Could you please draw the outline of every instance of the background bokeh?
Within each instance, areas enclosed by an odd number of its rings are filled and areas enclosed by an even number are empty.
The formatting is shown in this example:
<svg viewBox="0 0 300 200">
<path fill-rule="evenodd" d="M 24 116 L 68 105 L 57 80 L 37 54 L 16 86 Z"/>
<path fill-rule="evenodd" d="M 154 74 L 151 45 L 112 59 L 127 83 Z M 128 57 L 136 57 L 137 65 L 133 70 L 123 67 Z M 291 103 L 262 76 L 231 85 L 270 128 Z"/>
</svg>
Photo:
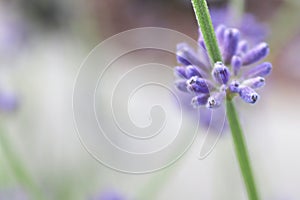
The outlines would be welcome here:
<svg viewBox="0 0 300 200">
<path fill-rule="evenodd" d="M 4 95 L 6 99 L 0 109 L 0 119 L 1 134 L 5 136 L 12 151 L 10 155 L 0 147 L 0 199 L 32 199 L 30 189 L 24 185 L 11 165 L 12 155 L 20 161 L 20 167 L 26 169 L 44 196 L 48 199 L 78 200 L 92 198 L 108 191 L 119 194 L 129 199 L 156 199 L 161 200 L 176 199 L 246 199 L 246 193 L 233 150 L 230 133 L 224 133 L 212 153 L 206 159 L 198 160 L 201 145 L 206 131 L 200 131 L 195 142 L 188 152 L 172 166 L 151 174 L 135 175 L 117 172 L 102 165 L 90 156 L 81 145 L 74 126 L 72 106 L 72 94 L 76 75 L 83 60 L 98 43 L 122 31 L 134 28 L 148 26 L 169 28 L 183 33 L 197 40 L 198 32 L 196 22 L 190 2 L 186 0 L 88 0 L 0 0 L 0 95 Z M 257 20 L 267 26 L 269 30 L 266 41 L 270 44 L 271 52 L 267 59 L 273 63 L 274 69 L 272 75 L 268 78 L 266 87 L 260 91 L 262 97 L 256 105 L 250 106 L 238 100 L 237 104 L 262 199 L 271 200 L 300 200 L 300 131 L 300 95 L 299 91 L 300 77 L 300 23 L 300 0 L 246 0 L 244 10 L 255 15 Z M 209 1 L 210 8 L 226 6 L 230 1 Z M 168 60 L 176 66 L 176 58 L 168 55 Z"/>
</svg>

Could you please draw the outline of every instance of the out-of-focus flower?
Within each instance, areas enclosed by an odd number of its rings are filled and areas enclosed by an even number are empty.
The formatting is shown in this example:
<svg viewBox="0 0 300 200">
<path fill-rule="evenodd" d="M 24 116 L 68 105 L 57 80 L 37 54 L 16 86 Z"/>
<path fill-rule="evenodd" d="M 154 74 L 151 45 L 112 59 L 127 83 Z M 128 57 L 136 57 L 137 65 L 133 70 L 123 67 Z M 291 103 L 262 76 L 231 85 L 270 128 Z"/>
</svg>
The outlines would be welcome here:
<svg viewBox="0 0 300 200">
<path fill-rule="evenodd" d="M 0 112 L 10 112 L 14 111 L 18 108 L 19 102 L 18 103 L 18 98 L 15 93 L 10 92 L 0 91 Z"/>
<path fill-rule="evenodd" d="M 15 189 L 0 189 L 0 200 L 29 200 L 28 196 L 27 196 L 23 190 L 14 188 Z"/>
<path fill-rule="evenodd" d="M 22 17 L 17 14 L 13 14 L 11 13 L 16 13 L 14 9 L 4 3 L 1 3 L 0 6 L 0 49 L 1 57 L 0 55 L 1 60 L 6 59 L 14 57 L 14 60 L 17 54 L 25 43 L 27 35 L 27 30 L 26 25 Z"/>
<path fill-rule="evenodd" d="M 194 51 L 188 44 L 183 43 L 177 45 L 177 59 L 181 66 L 175 67 L 175 74 L 178 78 L 175 84 L 179 90 L 190 93 L 193 97 L 191 100 L 191 104 L 196 108 L 201 106 L 205 106 L 210 109 L 220 107 L 228 93 L 235 96 L 239 95 L 245 102 L 253 104 L 256 103 L 259 97 L 255 90 L 264 86 L 265 82 L 265 77 L 270 74 L 272 66 L 270 62 L 264 62 L 253 67 L 253 65 L 267 56 L 269 52 L 269 48 L 267 44 L 263 42 L 256 45 L 252 48 L 248 50 L 248 41 L 240 39 L 240 30 L 233 28 L 228 28 L 224 25 L 219 25 L 216 29 L 216 35 L 222 56 L 224 62 L 218 62 L 210 65 L 210 63 L 204 42 L 201 34 L 199 38 L 199 47 L 198 52 Z M 249 65 L 251 69 L 247 69 Z"/>
<path fill-rule="evenodd" d="M 89 199 L 90 200 L 126 200 L 126 198 L 124 196 L 117 192 L 112 190 L 109 190 L 105 191 L 98 195 Z"/>
<path fill-rule="evenodd" d="M 223 24 L 229 27 L 233 27 L 239 29 L 240 33 L 241 33 L 242 37 L 253 44 L 255 44 L 259 42 L 264 41 L 266 37 L 268 34 L 268 29 L 266 25 L 257 21 L 253 15 L 249 13 L 245 13 L 239 18 L 236 17 L 234 12 L 231 12 L 231 10 L 228 6 L 223 8 L 212 8 L 210 11 L 212 22 L 214 26 L 215 27 L 216 27 L 221 24 Z"/>
</svg>

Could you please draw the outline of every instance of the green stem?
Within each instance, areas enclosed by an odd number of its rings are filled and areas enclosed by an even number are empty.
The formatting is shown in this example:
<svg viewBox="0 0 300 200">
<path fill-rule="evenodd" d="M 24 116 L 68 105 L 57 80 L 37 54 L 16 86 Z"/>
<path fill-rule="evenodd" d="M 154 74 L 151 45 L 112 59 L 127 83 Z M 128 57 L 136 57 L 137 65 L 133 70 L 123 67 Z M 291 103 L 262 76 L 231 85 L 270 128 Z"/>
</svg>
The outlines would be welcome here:
<svg viewBox="0 0 300 200">
<path fill-rule="evenodd" d="M 4 131 L 0 131 L 0 147 L 1 147 L 9 166 L 15 175 L 19 183 L 20 183 L 32 194 L 32 198 L 36 200 L 40 200 L 43 199 L 42 196 L 41 192 L 39 188 L 31 178 L 31 177 L 20 160 L 15 153 L 10 143 L 10 141 L 8 137 Z"/>
<path fill-rule="evenodd" d="M 243 133 L 232 101 L 232 94 L 228 91 L 226 102 L 227 112 L 227 116 L 231 130 L 236 153 L 239 163 L 241 171 L 246 187 L 249 199 L 250 200 L 259 200 L 258 196 L 253 175 L 248 154 L 245 142 L 243 137 Z M 214 63 L 218 61 L 222 61 L 222 59 L 216 38 L 214 30 L 212 24 L 206 0 L 192 0 L 192 2 L 196 17 L 201 30 L 208 53 L 212 62 Z"/>
<path fill-rule="evenodd" d="M 213 27 L 210 16 L 206 0 L 192 0 L 192 2 L 197 21 L 202 33 L 209 56 L 213 64 L 219 61 L 222 61 L 221 53 L 220 52 Z"/>
<path fill-rule="evenodd" d="M 257 190 L 255 184 L 254 178 L 251 167 L 248 153 L 242 130 L 239 122 L 235 108 L 231 99 L 227 98 L 226 102 L 227 116 L 229 124 L 231 129 L 236 155 L 237 156 L 240 167 L 242 174 L 246 187 L 248 195 L 249 200 L 259 200 Z"/>
</svg>

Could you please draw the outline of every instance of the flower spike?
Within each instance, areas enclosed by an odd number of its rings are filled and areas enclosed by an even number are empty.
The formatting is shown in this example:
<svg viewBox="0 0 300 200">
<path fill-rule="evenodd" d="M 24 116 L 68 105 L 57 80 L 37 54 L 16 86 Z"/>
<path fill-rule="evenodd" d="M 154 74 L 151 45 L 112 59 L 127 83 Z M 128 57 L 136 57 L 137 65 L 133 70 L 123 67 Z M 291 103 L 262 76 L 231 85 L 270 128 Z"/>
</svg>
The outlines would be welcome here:
<svg viewBox="0 0 300 200">
<path fill-rule="evenodd" d="M 224 25 L 221 25 L 216 28 L 216 36 L 221 49 L 224 62 L 218 62 L 211 64 L 208 62 L 201 62 L 209 56 L 202 38 L 201 34 L 198 41 L 200 52 L 200 50 L 204 52 L 203 57 L 198 57 L 194 50 L 186 44 L 182 43 L 177 46 L 177 55 L 178 61 L 184 66 L 175 67 L 175 74 L 179 79 L 175 84 L 179 91 L 188 92 L 194 96 L 191 102 L 192 106 L 196 108 L 200 106 L 204 106 L 211 109 L 221 106 L 227 93 L 238 94 L 233 96 L 239 96 L 245 102 L 253 104 L 259 100 L 259 96 L 255 90 L 265 86 L 265 77 L 271 73 L 272 68 L 272 64 L 268 62 L 264 62 L 253 67 L 246 71 L 241 69 L 253 64 L 259 61 L 268 55 L 269 51 L 269 46 L 265 43 L 261 43 L 248 50 L 248 46 L 249 42 L 243 39 L 240 39 L 240 33 L 238 29 L 228 28 Z"/>
</svg>

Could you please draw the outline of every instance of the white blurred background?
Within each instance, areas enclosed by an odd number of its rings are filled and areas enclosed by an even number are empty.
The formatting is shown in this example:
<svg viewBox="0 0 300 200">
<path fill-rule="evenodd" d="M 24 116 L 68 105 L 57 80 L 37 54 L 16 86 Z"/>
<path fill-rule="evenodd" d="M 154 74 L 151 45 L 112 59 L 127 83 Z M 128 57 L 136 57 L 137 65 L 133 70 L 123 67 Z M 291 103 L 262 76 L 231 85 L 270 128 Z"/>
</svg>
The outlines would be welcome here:
<svg viewBox="0 0 300 200">
<path fill-rule="evenodd" d="M 131 199 L 156 199 L 160 200 L 175 199 L 217 199 L 246 199 L 246 193 L 233 150 L 230 133 L 224 133 L 212 153 L 202 161 L 198 159 L 201 146 L 205 136 L 205 127 L 199 130 L 196 140 L 190 149 L 174 165 L 154 173 L 139 175 L 120 173 L 102 165 L 89 155 L 80 142 L 73 120 L 72 95 L 76 75 L 82 62 L 88 54 L 98 43 L 115 34 L 128 29 L 147 26 L 155 26 L 173 29 L 188 35 L 196 40 L 198 33 L 190 2 L 175 0 L 161 1 L 123 0 L 61 1 L 41 0 L 1 0 L 0 5 L 0 92 L 11 93 L 16 96 L 17 104 L 16 109 L 1 111 L 1 133 L 6 135 L 14 152 L 48 199 L 87 199 L 108 190 L 113 190 Z M 271 200 L 295 200 L 300 198 L 300 150 L 299 141 L 300 115 L 299 88 L 300 80 L 299 55 L 300 27 L 298 21 L 300 4 L 295 0 L 270 0 L 262 2 L 257 0 L 248 0 L 245 4 L 246 11 L 255 15 L 257 20 L 268 25 L 270 32 L 267 40 L 271 47 L 271 55 L 266 59 L 273 63 L 274 69 L 272 74 L 267 80 L 267 85 L 260 93 L 262 98 L 256 105 L 250 106 L 236 100 L 252 162 L 262 199 Z M 0 193 L 7 194 L 21 189 L 30 200 L 30 193 L 19 180 L 9 162 L 5 151 L 0 151 Z M 210 1 L 210 7 L 223 7 L 228 1 Z M 176 66 L 176 58 L 169 55 L 164 59 Z"/>
</svg>

